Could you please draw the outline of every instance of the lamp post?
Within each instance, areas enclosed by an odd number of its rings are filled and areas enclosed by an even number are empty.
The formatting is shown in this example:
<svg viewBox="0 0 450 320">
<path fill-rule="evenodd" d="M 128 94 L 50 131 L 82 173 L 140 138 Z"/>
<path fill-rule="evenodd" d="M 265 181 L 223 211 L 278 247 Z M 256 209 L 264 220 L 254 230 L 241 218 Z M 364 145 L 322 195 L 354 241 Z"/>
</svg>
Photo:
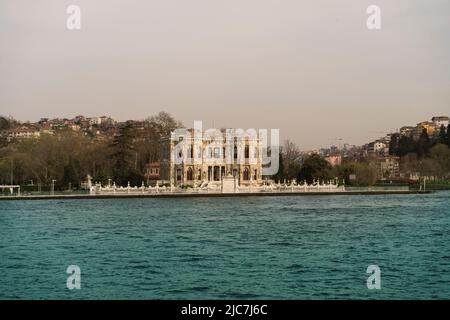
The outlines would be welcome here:
<svg viewBox="0 0 450 320">
<path fill-rule="evenodd" d="M 10 185 L 13 185 L 13 180 L 14 182 L 13 177 L 13 168 L 14 168 L 13 164 L 13 160 L 11 157 L 11 165 L 10 180 Z"/>
<path fill-rule="evenodd" d="M 51 195 L 54 195 L 54 187 L 56 180 L 52 179 L 51 191 Z"/>
</svg>

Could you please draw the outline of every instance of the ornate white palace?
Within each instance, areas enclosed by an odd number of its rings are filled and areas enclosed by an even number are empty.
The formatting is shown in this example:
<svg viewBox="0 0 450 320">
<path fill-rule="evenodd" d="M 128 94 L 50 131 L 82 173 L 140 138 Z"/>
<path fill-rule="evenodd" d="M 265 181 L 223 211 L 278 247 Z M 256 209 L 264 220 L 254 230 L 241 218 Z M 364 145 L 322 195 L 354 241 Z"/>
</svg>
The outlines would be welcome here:
<svg viewBox="0 0 450 320">
<path fill-rule="evenodd" d="M 262 185 L 262 151 L 261 140 L 256 131 L 244 131 L 237 129 L 211 129 L 204 131 L 196 129 L 185 129 L 178 132 L 173 132 L 169 138 L 165 139 L 163 145 L 161 167 L 161 178 L 163 182 L 176 186 L 199 186 L 206 183 L 220 185 L 225 178 L 233 177 L 239 186 Z"/>
<path fill-rule="evenodd" d="M 337 179 L 326 181 L 314 180 L 311 185 L 304 182 L 299 183 L 295 180 L 275 183 L 271 180 L 263 177 L 263 152 L 267 151 L 263 145 L 261 136 L 255 130 L 229 129 L 209 129 L 204 131 L 198 128 L 174 130 L 170 136 L 163 140 L 162 157 L 159 170 L 160 178 L 154 186 L 145 186 L 144 181 L 140 186 L 118 186 L 114 183 L 103 186 L 97 183 L 93 185 L 89 178 L 88 185 L 91 194 L 108 194 L 112 195 L 129 194 L 177 194 L 184 193 L 188 194 L 205 193 L 284 193 L 323 192 L 340 192 L 345 191 L 345 187 L 339 184 Z"/>
</svg>

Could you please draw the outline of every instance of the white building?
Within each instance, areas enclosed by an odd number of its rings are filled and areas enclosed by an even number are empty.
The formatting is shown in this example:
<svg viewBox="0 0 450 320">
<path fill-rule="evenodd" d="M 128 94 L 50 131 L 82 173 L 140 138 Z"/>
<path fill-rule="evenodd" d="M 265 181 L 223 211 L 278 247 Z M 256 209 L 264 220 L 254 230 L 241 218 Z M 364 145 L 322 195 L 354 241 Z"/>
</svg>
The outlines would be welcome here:
<svg viewBox="0 0 450 320">
<path fill-rule="evenodd" d="M 368 152 L 371 153 L 384 153 L 388 147 L 389 146 L 385 143 L 380 141 L 376 141 L 371 143 L 368 145 Z"/>
<path fill-rule="evenodd" d="M 213 183 L 220 183 L 224 177 L 235 177 L 239 185 L 262 184 L 262 153 L 260 140 L 257 134 L 242 134 L 234 129 L 212 129 L 205 131 L 190 129 L 183 134 L 173 132 L 170 138 L 166 139 L 163 144 L 161 167 L 161 180 L 174 185 L 199 185 L 204 182 Z"/>
<path fill-rule="evenodd" d="M 40 135 L 40 131 L 37 129 L 24 126 L 23 127 L 12 129 L 8 131 L 7 136 L 8 141 L 12 140 L 13 139 L 19 139 L 38 138 Z"/>
<path fill-rule="evenodd" d="M 432 118 L 432 121 L 438 129 L 439 128 L 443 125 L 446 129 L 449 124 L 449 117 L 445 116 L 437 116 Z"/>
</svg>

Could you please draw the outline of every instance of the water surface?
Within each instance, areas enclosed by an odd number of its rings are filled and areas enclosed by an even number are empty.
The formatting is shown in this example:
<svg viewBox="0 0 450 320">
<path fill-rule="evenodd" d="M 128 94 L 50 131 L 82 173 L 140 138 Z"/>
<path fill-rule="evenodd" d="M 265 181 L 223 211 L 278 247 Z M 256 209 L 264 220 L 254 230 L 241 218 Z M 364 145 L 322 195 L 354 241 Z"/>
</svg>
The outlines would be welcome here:
<svg viewBox="0 0 450 320">
<path fill-rule="evenodd" d="M 450 299 L 450 191 L 423 195 L 323 196 L 216 198 L 67 200 L 0 201 L 0 298 L 27 299 L 312 299 Z M 81 290 L 66 289 L 66 267 L 77 264 L 81 269 Z M 368 290 L 366 268 L 374 263 L 381 268 L 381 290 Z"/>
</svg>

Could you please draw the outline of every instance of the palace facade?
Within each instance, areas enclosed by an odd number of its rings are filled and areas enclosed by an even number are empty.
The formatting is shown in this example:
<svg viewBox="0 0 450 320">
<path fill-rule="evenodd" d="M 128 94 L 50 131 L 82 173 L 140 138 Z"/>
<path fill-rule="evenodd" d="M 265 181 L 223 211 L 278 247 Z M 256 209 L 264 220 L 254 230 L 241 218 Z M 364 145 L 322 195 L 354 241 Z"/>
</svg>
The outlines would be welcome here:
<svg viewBox="0 0 450 320">
<path fill-rule="evenodd" d="M 239 185 L 262 184 L 262 155 L 261 140 L 256 132 L 244 132 L 238 129 L 211 129 L 204 131 L 193 129 L 183 129 L 185 132 L 172 132 L 171 136 L 163 141 L 161 168 L 161 179 L 163 183 L 169 183 L 175 186 L 199 186 L 203 183 L 220 183 L 224 177 L 235 177 Z"/>
</svg>

